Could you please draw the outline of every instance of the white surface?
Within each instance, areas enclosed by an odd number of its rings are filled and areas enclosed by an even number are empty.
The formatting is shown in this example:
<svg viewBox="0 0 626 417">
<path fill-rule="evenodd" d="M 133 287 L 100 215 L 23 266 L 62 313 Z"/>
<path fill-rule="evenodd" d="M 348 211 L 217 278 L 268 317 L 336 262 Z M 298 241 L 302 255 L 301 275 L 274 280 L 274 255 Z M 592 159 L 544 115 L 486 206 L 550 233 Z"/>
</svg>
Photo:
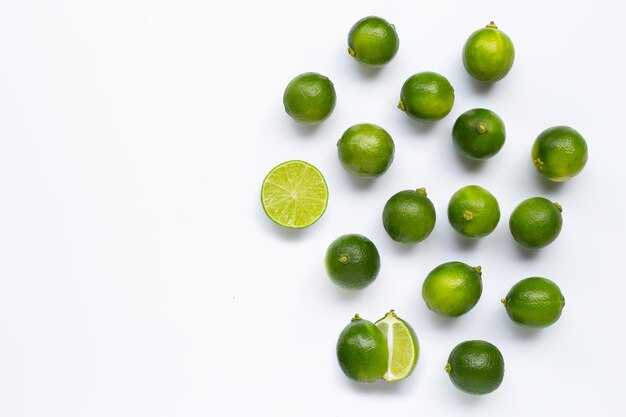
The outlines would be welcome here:
<svg viewBox="0 0 626 417">
<path fill-rule="evenodd" d="M 380 2 L 376 1 L 258 2 L 157 1 L 3 0 L 0 4 L 0 372 L 0 416 L 456 416 L 499 416 L 624 414 L 625 281 L 623 277 L 624 194 L 623 79 L 626 70 L 621 2 L 528 1 L 514 5 L 500 1 Z M 339 370 L 334 352 L 337 335 L 355 312 L 374 321 L 391 308 L 413 325 L 421 341 L 422 355 L 413 377 L 395 385 L 351 383 Z M 284 231 L 267 220 L 257 200 L 262 178 L 276 163 L 297 158 L 314 163 L 325 174 L 332 197 L 322 221 L 305 231 Z M 477 307 L 459 320 L 443 321 L 426 310 L 420 294 L 422 279 L 434 266 L 453 259 L 484 266 L 484 293 Z M 459 341 L 483 337 L 499 346 L 507 363 L 503 385 L 492 395 L 474 398 L 455 390 L 442 369 L 450 351 Z M 530 145 L 540 130 L 558 124 L 572 125 L 588 139 L 591 159 L 582 174 L 564 185 L 545 184 L 534 172 L 529 160 Z M 356 122 L 374 122 L 386 128 L 396 140 L 396 159 L 386 175 L 372 183 L 351 178 L 339 165 L 334 144 L 345 129 Z M 377 244 L 383 261 L 378 281 L 360 293 L 347 293 L 333 286 L 323 271 L 323 255 L 328 244 L 341 233 L 364 233 Z M 531 275 L 547 276 L 560 284 L 567 301 L 561 321 L 541 332 L 521 330 L 510 322 L 499 301 L 516 281 Z M 475 84 L 464 71 L 459 55 L 467 35 L 494 19 L 516 45 L 516 62 L 507 78 L 487 90 Z M 418 246 L 400 246 L 387 238 L 379 218 L 384 202 L 398 190 L 425 186 L 440 216 L 432 236 Z M 456 116 L 477 105 L 495 110 L 507 123 L 507 143 L 498 156 L 478 168 L 467 165 L 456 155 L 449 135 Z M 468 243 L 457 237 L 446 220 L 446 204 L 453 191 L 472 182 L 486 187 L 500 200 L 503 216 L 496 232 L 480 242 Z M 401 85 L 410 74 L 427 69 L 445 74 L 456 89 L 456 105 L 445 120 L 425 128 L 395 109 Z M 534 195 L 546 196 L 564 205 L 564 228 L 556 243 L 537 253 L 519 250 L 508 233 L 508 216 L 518 201 Z M 307 70 L 327 74 L 335 83 L 339 101 L 332 117 L 316 129 L 299 127 L 282 111 L 282 90 L 292 77 Z M 396 59 L 379 73 L 360 68 L 346 53 L 346 33 L 356 20 L 374 13 L 395 23 L 402 43 Z"/>
</svg>

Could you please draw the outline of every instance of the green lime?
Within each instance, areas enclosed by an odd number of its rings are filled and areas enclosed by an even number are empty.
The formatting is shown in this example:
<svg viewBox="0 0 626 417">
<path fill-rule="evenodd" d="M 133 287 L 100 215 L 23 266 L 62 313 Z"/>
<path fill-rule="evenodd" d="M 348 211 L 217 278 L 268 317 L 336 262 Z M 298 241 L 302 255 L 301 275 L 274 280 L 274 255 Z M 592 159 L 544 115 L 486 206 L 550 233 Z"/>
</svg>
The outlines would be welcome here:
<svg viewBox="0 0 626 417">
<path fill-rule="evenodd" d="M 451 381 L 458 389 L 471 394 L 486 394 L 494 391 L 501 385 L 504 375 L 504 360 L 502 355 L 498 348 L 492 344 L 488 342 L 480 340 L 473 340 L 460 343 L 451 352 L 446 365 L 444 369 L 449 375 Z"/>
<path fill-rule="evenodd" d="M 380 269 L 380 257 L 377 249 L 373 242 L 364 236 L 357 234 L 347 234 L 339 237 L 332 242 L 328 248 L 325 257 L 325 263 L 327 274 L 334 283 L 343 288 L 350 289 L 362 289 L 370 285 L 376 278 Z"/>
<path fill-rule="evenodd" d="M 280 225 L 289 228 L 304 228 L 313 224 L 322 216 L 326 209 L 328 200 L 328 190 L 324 177 L 318 169 L 309 163 L 298 160 L 292 160 L 279 164 L 268 173 L 263 182 L 261 192 L 261 202 L 265 212 L 271 220 Z"/>
<path fill-rule="evenodd" d="M 386 339 L 389 351 L 389 360 L 387 372 L 382 377 L 385 381 L 390 382 L 398 381 L 407 378 L 414 370 L 418 360 L 420 347 L 417 337 L 413 329 L 407 322 L 400 318 L 395 314 L 394 310 L 390 310 L 386 315 L 375 323 L 378 328 Z"/>
<path fill-rule="evenodd" d="M 471 76 L 481 81 L 490 82 L 499 81 L 507 75 L 513 65 L 515 54 L 513 43 L 505 33 L 498 29 L 493 21 L 489 25 L 472 33 L 464 45 L 463 54 L 463 62 L 466 69 Z"/>
<path fill-rule="evenodd" d="M 405 112 L 413 119 L 424 122 L 439 120 L 443 118 L 451 111 L 455 98 L 454 89 L 446 78 L 439 74 L 432 72 L 422 72 L 413 75 L 406 80 L 402 87 L 400 101 L 398 105 L 399 109 Z"/>
<path fill-rule="evenodd" d="M 394 26 L 382 18 L 374 16 L 369 16 L 360 20 L 353 25 L 348 36 L 348 53 L 359 62 L 369 66 L 376 67 L 382 66 L 392 60 L 398 51 L 399 45 L 399 39 Z"/>
<path fill-rule="evenodd" d="M 454 124 L 452 134 L 454 143 L 459 150 L 466 156 L 472 159 L 482 160 L 490 158 L 499 152 L 504 144 L 506 135 L 503 121 L 497 114 L 487 109 L 478 108 L 467 111 L 459 116 Z"/>
<path fill-rule="evenodd" d="M 357 313 L 349 324 L 342 331 L 338 339 L 336 349 L 339 365 L 346 376 L 353 380 L 361 382 L 373 382 L 383 376 L 387 371 L 389 354 L 387 342 L 379 329 L 372 322 L 362 319 Z"/>
<path fill-rule="evenodd" d="M 565 303 L 565 299 L 558 286 L 552 281 L 548 279 L 540 277 L 531 277 L 522 280 L 515 284 L 510 290 L 505 299 L 501 300 L 504 305 L 509 316 L 516 323 L 524 326 L 538 328 L 548 327 L 557 321 L 561 315 Z"/>
<path fill-rule="evenodd" d="M 532 148 L 532 158 L 535 168 L 549 180 L 557 182 L 564 182 L 581 172 L 588 160 L 588 148 L 585 139 L 575 130 L 566 126 L 556 126 L 544 130 L 536 139 Z"/>
<path fill-rule="evenodd" d="M 421 188 L 416 190 L 409 190 L 401 191 L 393 195 L 387 202 L 384 207 L 382 217 L 384 227 L 388 234 L 394 241 L 404 243 L 417 243 L 427 238 L 430 234 L 435 226 L 436 214 L 433 204 L 427 196 L 425 189 Z"/>
<path fill-rule="evenodd" d="M 558 203 L 554 203 L 542 197 L 534 197 L 525 200 L 518 205 L 511 214 L 509 222 L 509 226 L 511 233 L 516 241 L 523 246 L 534 249 L 545 247 L 554 241 L 558 236 L 562 227 L 562 208 Z"/>
<path fill-rule="evenodd" d="M 377 125 L 371 124 L 357 124 L 347 129 L 337 143 L 339 159 L 345 169 L 354 174 L 360 176 L 370 178 L 378 177 L 387 171 L 393 160 L 395 148 L 394 141 L 387 131 Z"/>
<path fill-rule="evenodd" d="M 471 185 L 462 188 L 455 192 L 451 198 L 448 207 L 448 218 L 451 225 L 459 234 L 471 238 L 481 238 L 491 233 L 496 227 L 500 218 L 500 210 L 499 205 L 496 199 L 488 190 L 476 185 Z"/>
<path fill-rule="evenodd" d="M 284 92 L 283 98 L 283 102 L 285 110 L 296 122 L 303 124 L 314 124 L 319 123 L 328 118 L 335 106 L 336 102 L 336 95 L 333 83 L 326 76 L 312 72 L 308 72 L 296 76 L 287 86 Z"/>
<path fill-rule="evenodd" d="M 480 298 L 482 293 L 481 266 L 473 267 L 461 262 L 449 262 L 440 265 L 435 268 L 429 273 L 424 281 L 422 288 L 422 296 L 428 308 L 434 312 L 446 317 L 458 317 L 468 312 L 476 305 Z"/>
</svg>

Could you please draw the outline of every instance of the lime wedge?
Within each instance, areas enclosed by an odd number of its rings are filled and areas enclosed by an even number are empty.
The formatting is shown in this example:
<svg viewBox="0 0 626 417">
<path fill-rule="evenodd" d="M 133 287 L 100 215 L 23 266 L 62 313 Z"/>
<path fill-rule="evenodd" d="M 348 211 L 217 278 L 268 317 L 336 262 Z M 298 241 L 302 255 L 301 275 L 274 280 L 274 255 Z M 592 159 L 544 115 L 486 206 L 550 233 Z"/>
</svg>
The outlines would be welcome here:
<svg viewBox="0 0 626 417">
<path fill-rule="evenodd" d="M 382 319 L 378 320 L 375 324 L 382 333 L 387 341 L 389 352 L 389 362 L 387 371 L 382 377 L 385 381 L 390 382 L 398 381 L 407 378 L 413 371 L 417 363 L 419 355 L 419 343 L 416 334 L 410 325 L 395 314 L 394 310 L 390 310 Z"/>
<path fill-rule="evenodd" d="M 309 163 L 298 160 L 292 160 L 280 164 L 273 168 L 264 179 L 261 192 L 261 200 L 263 208 L 270 219 L 281 226 L 288 228 L 304 228 L 313 224 L 322 216 L 326 209 L 328 200 L 328 189 L 324 177 L 318 169 Z"/>
</svg>

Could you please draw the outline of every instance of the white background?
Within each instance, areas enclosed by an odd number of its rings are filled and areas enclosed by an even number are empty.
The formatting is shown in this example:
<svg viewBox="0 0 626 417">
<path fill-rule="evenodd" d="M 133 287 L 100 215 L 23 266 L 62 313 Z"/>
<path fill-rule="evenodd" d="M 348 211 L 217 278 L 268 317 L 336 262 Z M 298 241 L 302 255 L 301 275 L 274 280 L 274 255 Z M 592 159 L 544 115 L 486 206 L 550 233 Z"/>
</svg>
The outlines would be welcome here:
<svg viewBox="0 0 626 417">
<path fill-rule="evenodd" d="M 437 416 L 624 415 L 625 329 L 623 242 L 625 228 L 623 104 L 625 64 L 622 2 L 596 1 L 285 1 L 213 2 L 196 0 L 0 0 L 0 416 Z M 401 383 L 365 385 L 351 382 L 340 371 L 335 358 L 335 339 L 354 313 L 375 321 L 391 308 L 415 327 L 423 349 L 414 375 Z M 260 181 L 273 166 L 290 158 L 310 161 L 325 174 L 330 190 L 329 210 L 315 226 L 301 231 L 284 230 L 268 221 L 259 204 Z M 435 266 L 450 259 L 483 265 L 483 298 L 470 313 L 456 320 L 442 320 L 427 310 L 420 295 L 423 278 Z M 506 362 L 505 380 L 496 393 L 471 397 L 455 389 L 443 370 L 449 351 L 460 341 L 478 338 L 488 340 L 500 347 Z M 561 124 L 573 126 L 588 139 L 590 160 L 581 175 L 562 185 L 548 184 L 534 172 L 529 155 L 533 140 L 544 128 Z M 358 122 L 377 123 L 394 136 L 397 155 L 388 173 L 374 181 L 357 180 L 346 173 L 337 161 L 335 143 L 347 127 Z M 358 293 L 343 292 L 328 280 L 322 263 L 329 242 L 343 233 L 363 233 L 376 243 L 383 259 L 381 272 L 375 284 Z M 511 323 L 499 301 L 516 281 L 537 274 L 558 282 L 567 300 L 562 319 L 551 328 L 533 332 Z M 502 82 L 486 87 L 471 80 L 461 64 L 461 49 L 467 36 L 492 20 L 513 39 L 517 52 L 513 69 Z M 391 242 L 379 219 L 386 199 L 398 190 L 426 187 L 439 217 L 432 236 L 414 247 Z M 449 134 L 455 119 L 464 111 L 477 106 L 493 109 L 506 121 L 507 143 L 496 157 L 480 165 L 467 163 L 456 154 Z M 282 110 L 282 91 L 292 77 L 307 70 L 327 74 L 335 84 L 339 101 L 330 119 L 314 129 L 297 126 Z M 455 190 L 470 183 L 485 186 L 499 199 L 503 217 L 493 235 L 471 243 L 457 236 L 446 220 L 447 201 Z M 400 88 L 407 76 L 428 69 L 448 76 L 457 93 L 450 116 L 433 125 L 418 124 L 396 109 Z M 564 227 L 558 240 L 547 248 L 532 253 L 516 246 L 508 231 L 508 215 L 521 200 L 539 194 L 563 204 Z M 362 68 L 347 55 L 346 36 L 353 22 L 373 13 L 395 23 L 401 42 L 398 56 L 380 72 Z"/>
</svg>

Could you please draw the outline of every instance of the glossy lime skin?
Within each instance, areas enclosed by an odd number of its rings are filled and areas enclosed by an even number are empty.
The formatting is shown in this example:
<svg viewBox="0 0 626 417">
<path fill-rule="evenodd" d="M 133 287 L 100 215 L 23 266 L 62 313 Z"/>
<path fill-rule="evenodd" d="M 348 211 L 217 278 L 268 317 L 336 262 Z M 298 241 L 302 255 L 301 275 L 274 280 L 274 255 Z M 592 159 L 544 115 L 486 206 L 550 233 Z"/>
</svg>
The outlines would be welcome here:
<svg viewBox="0 0 626 417">
<path fill-rule="evenodd" d="M 380 330 L 371 322 L 363 319 L 356 315 L 348 325 L 342 331 L 337 341 L 336 350 L 339 365 L 346 376 L 355 381 L 372 383 L 383 376 L 387 370 L 389 354 L 388 346 L 384 336 Z"/>
<path fill-rule="evenodd" d="M 428 308 L 432 311 L 446 317 L 458 317 L 470 311 L 478 302 L 482 293 L 482 280 L 479 266 L 475 268 L 461 262 L 447 262 L 436 267 L 429 273 L 424 281 L 422 288 L 422 296 Z"/>
<path fill-rule="evenodd" d="M 284 92 L 283 98 L 283 102 L 285 110 L 296 122 L 303 124 L 317 124 L 328 118 L 334 109 L 336 102 L 336 94 L 333 83 L 326 76 L 312 72 L 308 72 L 296 76 L 287 86 Z"/>
<path fill-rule="evenodd" d="M 428 122 L 440 120 L 449 114 L 453 106 L 455 97 L 454 89 L 448 80 L 443 76 L 434 72 L 422 72 L 413 75 L 406 80 L 401 89 L 400 101 L 398 107 L 413 119 L 423 122 Z"/>
<path fill-rule="evenodd" d="M 533 249 L 543 248 L 553 242 L 558 236 L 562 227 L 562 210 L 561 206 L 546 199 L 541 197 L 534 197 L 523 201 L 515 208 L 510 217 L 509 226 L 511 233 L 516 241 L 523 246 Z"/>
<path fill-rule="evenodd" d="M 547 327 L 553 324 L 560 318 L 565 302 L 564 297 L 559 287 L 552 281 L 548 279 L 540 277 L 530 277 L 520 281 L 513 286 L 503 301 L 507 313 L 512 320 L 516 323 L 523 326 L 535 328 L 542 328 Z"/>
<path fill-rule="evenodd" d="M 334 283 L 343 288 L 353 290 L 363 289 L 371 284 L 377 277 L 381 266 L 379 253 L 373 242 L 366 237 L 358 234 L 349 234 L 338 237 L 330 244 L 326 252 L 325 259 L 326 270 L 329 277 Z"/>
<path fill-rule="evenodd" d="M 497 200 L 489 191 L 482 187 L 475 185 L 471 185 L 462 188 L 455 192 L 451 198 L 448 205 L 448 220 L 455 231 L 464 236 L 475 239 L 484 237 L 490 234 L 496 227 L 500 219 L 500 209 Z"/>
<path fill-rule="evenodd" d="M 532 148 L 532 156 L 533 164 L 538 171 L 546 178 L 552 181 L 558 182 L 562 182 L 566 181 L 580 173 L 587 163 L 588 157 L 588 148 L 585 140 L 580 133 L 570 127 L 564 126 L 556 126 L 544 130 L 536 139 Z"/>
<path fill-rule="evenodd" d="M 355 125 L 346 130 L 337 144 L 339 160 L 344 168 L 355 175 L 368 178 L 373 178 L 378 177 L 387 171 L 393 161 L 395 149 L 394 141 L 387 131 L 377 125 L 364 123 Z"/>
<path fill-rule="evenodd" d="M 503 356 L 497 347 L 490 343 L 482 340 L 472 340 L 463 342 L 456 346 L 449 355 L 448 362 L 445 368 L 449 375 L 450 379 L 457 388 L 467 393 L 480 395 L 489 393 L 495 391 L 501 384 L 503 380 L 505 367 Z"/>
<path fill-rule="evenodd" d="M 388 234 L 394 241 L 402 243 L 417 243 L 427 238 L 434 228 L 436 220 L 436 215 L 435 208 L 423 189 L 417 190 L 409 190 L 401 191 L 393 195 L 387 202 L 383 210 L 383 225 Z"/>
<path fill-rule="evenodd" d="M 503 32 L 496 27 L 493 22 L 484 28 L 478 30 L 471 34 L 464 46 L 463 53 L 463 62 L 466 69 L 471 76 L 481 81 L 488 82 L 494 82 L 503 79 L 509 72 L 514 62 L 515 54 L 515 50 L 511 39 Z"/>
<path fill-rule="evenodd" d="M 506 135 L 505 126 L 502 120 L 497 114 L 490 110 L 481 108 L 478 108 L 467 111 L 458 117 L 453 127 L 452 135 L 454 143 L 463 155 L 471 159 L 482 160 L 490 158 L 497 154 L 505 143 Z"/>
<path fill-rule="evenodd" d="M 354 57 L 357 61 L 368 66 L 375 67 L 383 66 L 393 59 L 399 48 L 399 38 L 397 33 L 395 27 L 384 19 L 376 16 L 369 16 L 360 20 L 353 25 L 348 36 L 349 54 Z"/>
</svg>

